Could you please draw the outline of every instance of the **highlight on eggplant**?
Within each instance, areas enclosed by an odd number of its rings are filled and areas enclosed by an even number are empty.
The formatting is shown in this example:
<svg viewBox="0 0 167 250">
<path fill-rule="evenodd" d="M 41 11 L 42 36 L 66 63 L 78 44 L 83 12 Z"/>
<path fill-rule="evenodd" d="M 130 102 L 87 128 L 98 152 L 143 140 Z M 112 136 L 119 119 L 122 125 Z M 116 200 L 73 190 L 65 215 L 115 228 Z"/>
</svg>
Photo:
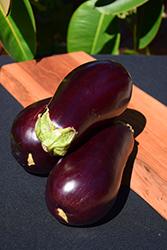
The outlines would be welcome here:
<svg viewBox="0 0 167 250">
<path fill-rule="evenodd" d="M 77 226 L 86 226 L 97 222 L 104 217 L 114 204 L 120 187 L 125 166 L 134 146 L 134 132 L 130 125 L 120 122 L 115 122 L 114 124 L 105 127 L 93 135 L 89 136 L 89 139 L 79 147 L 77 147 L 59 160 L 50 173 L 47 180 L 45 195 L 47 207 L 53 216 L 60 222 L 66 225 Z"/>
<path fill-rule="evenodd" d="M 53 157 L 46 153 L 41 146 L 40 142 L 36 136 L 35 130 L 35 126 L 38 116 L 38 114 L 44 110 L 50 99 L 48 98 L 43 100 L 36 102 L 23 109 L 16 117 L 12 125 L 11 132 L 11 150 L 14 157 L 25 170 L 33 174 L 40 175 L 48 175 L 51 170 L 59 158 Z"/>
<path fill-rule="evenodd" d="M 96 60 L 81 65 L 70 72 L 61 83 L 47 107 L 45 111 L 40 113 L 35 127 L 36 134 L 44 150 L 52 155 L 58 155 L 63 156 L 67 153 L 69 148 L 80 140 L 81 137 L 93 126 L 100 122 L 117 117 L 126 109 L 131 97 L 132 91 L 132 79 L 129 73 L 120 63 L 110 60 Z"/>
</svg>

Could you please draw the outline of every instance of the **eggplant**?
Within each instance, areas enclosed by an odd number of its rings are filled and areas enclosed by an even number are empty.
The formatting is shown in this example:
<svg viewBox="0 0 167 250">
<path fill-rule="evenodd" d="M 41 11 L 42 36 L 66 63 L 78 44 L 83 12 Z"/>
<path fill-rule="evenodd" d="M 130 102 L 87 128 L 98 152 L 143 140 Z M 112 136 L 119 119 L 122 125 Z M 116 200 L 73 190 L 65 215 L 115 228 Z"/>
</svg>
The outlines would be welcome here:
<svg viewBox="0 0 167 250">
<path fill-rule="evenodd" d="M 69 148 L 77 144 L 80 140 L 89 130 L 94 128 L 99 123 L 116 117 L 123 113 L 127 106 L 130 100 L 132 91 L 132 79 L 128 71 L 119 63 L 111 60 L 96 60 L 83 64 L 72 71 L 64 78 L 44 112 L 39 115 L 35 128 L 36 134 L 44 150 L 52 155 L 57 155 L 64 156 L 67 152 Z"/>
<path fill-rule="evenodd" d="M 39 113 L 45 110 L 46 106 L 51 98 L 48 98 L 32 104 L 22 110 L 16 117 L 12 125 L 11 132 L 11 151 L 14 157 L 21 165 L 24 169 L 31 173 L 39 175 L 48 175 L 50 171 L 60 157 L 53 157 L 46 153 L 41 146 L 40 142 L 36 136 L 35 130 L 35 126 Z"/>
<path fill-rule="evenodd" d="M 129 125 L 119 122 L 109 126 L 107 126 L 94 135 L 79 147 L 69 153 L 64 157 L 61 158 L 51 171 L 48 177 L 46 185 L 45 196 L 47 206 L 52 215 L 61 223 L 72 226 L 87 226 L 97 222 L 107 214 L 113 205 L 116 199 L 121 183 L 123 173 L 125 166 L 134 146 L 134 140 L 133 129 Z"/>
</svg>

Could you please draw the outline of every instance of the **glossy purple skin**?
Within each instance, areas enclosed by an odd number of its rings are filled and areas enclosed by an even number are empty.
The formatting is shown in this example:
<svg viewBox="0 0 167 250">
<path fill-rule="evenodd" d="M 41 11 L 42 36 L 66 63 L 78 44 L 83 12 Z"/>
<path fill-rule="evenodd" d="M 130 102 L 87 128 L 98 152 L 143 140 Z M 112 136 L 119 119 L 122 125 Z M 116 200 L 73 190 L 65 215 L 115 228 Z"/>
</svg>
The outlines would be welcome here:
<svg viewBox="0 0 167 250">
<path fill-rule="evenodd" d="M 45 175 L 49 174 L 50 171 L 58 160 L 58 158 L 54 158 L 47 153 L 42 149 L 40 141 L 37 139 L 35 131 L 35 124 L 39 113 L 43 112 L 50 99 L 51 98 L 48 98 L 35 103 L 22 110 L 17 116 L 14 121 L 11 130 L 11 150 L 13 155 L 17 161 L 21 164 L 24 169 L 31 173 L 39 175 Z M 31 153 L 34 161 L 35 165 L 28 165 L 28 161 L 27 161 L 29 153 Z"/>
<path fill-rule="evenodd" d="M 116 124 L 100 131 L 80 147 L 63 158 L 57 163 L 50 173 L 47 181 L 45 197 L 46 197 L 46 203 L 50 211 L 55 218 L 62 223 L 74 226 L 84 226 L 89 225 L 98 221 L 110 210 L 114 203 L 119 190 L 124 169 L 129 156 L 133 150 L 134 144 L 134 137 L 129 127 L 123 124 Z M 63 211 L 67 217 L 67 222 L 59 213 L 59 208 Z"/>
<path fill-rule="evenodd" d="M 75 128 L 78 133 L 77 136 L 79 140 L 81 135 L 95 124 L 104 120 L 119 116 L 126 108 L 130 100 L 132 91 L 132 80 L 130 75 L 122 65 L 116 62 L 109 60 L 97 60 L 81 65 L 69 73 L 62 82 L 56 92 L 48 106 L 51 120 L 56 127 L 64 128 L 69 126 Z"/>
</svg>

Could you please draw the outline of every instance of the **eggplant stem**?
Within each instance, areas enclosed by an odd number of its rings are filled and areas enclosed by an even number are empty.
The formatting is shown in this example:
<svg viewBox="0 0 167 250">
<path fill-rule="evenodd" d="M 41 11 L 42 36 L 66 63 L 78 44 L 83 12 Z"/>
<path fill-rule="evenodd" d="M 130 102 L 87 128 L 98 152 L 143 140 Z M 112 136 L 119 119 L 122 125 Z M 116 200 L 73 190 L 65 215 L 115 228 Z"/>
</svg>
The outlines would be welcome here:
<svg viewBox="0 0 167 250">
<path fill-rule="evenodd" d="M 38 117 L 35 127 L 35 130 L 37 137 L 41 143 L 43 150 L 49 153 L 54 156 L 56 155 L 63 156 L 67 153 L 67 151 L 75 137 L 77 133 L 75 129 L 73 127 L 61 128 L 55 128 L 55 127 L 50 118 L 49 113 L 49 108 L 47 107 L 45 112 L 43 114 L 39 114 Z"/>
<path fill-rule="evenodd" d="M 115 121 L 116 124 L 123 124 L 128 127 L 133 134 L 134 134 L 134 130 L 132 126 L 130 124 L 123 122 L 119 120 L 120 121 Z"/>
</svg>

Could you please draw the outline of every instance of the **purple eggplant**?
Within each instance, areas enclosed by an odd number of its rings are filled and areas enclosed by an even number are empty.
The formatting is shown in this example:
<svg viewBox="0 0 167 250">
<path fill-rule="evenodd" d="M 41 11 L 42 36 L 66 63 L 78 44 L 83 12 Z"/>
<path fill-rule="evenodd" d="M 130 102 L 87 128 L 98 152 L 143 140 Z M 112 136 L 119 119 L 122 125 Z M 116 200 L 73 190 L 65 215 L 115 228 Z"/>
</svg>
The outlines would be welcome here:
<svg viewBox="0 0 167 250">
<path fill-rule="evenodd" d="M 97 124 L 120 115 L 126 108 L 130 100 L 132 91 L 132 78 L 126 69 L 120 64 L 111 60 L 98 60 L 83 64 L 72 71 L 64 78 L 44 112 L 40 114 L 37 121 L 35 130 L 38 138 L 41 142 L 43 149 L 53 155 L 59 155 L 63 156 L 67 153 L 68 149 L 75 145 L 87 132 Z"/>
<path fill-rule="evenodd" d="M 110 210 L 114 203 L 120 187 L 123 173 L 125 166 L 134 146 L 134 137 L 132 128 L 128 125 L 120 122 L 109 126 L 107 126 L 94 135 L 74 151 L 68 152 L 66 156 L 61 158 L 51 171 L 47 180 L 45 196 L 47 206 L 53 216 L 60 222 L 67 225 L 78 226 L 86 226 L 99 221 Z"/>
<path fill-rule="evenodd" d="M 26 170 L 31 173 L 41 175 L 47 175 L 58 160 L 58 157 L 53 157 L 46 153 L 41 146 L 40 142 L 36 136 L 35 130 L 35 126 L 38 116 L 38 114 L 44 110 L 50 99 L 45 99 L 35 103 L 22 110 L 17 116 L 14 121 L 11 130 L 11 149 L 12 153 L 15 158 L 22 166 Z"/>
</svg>

